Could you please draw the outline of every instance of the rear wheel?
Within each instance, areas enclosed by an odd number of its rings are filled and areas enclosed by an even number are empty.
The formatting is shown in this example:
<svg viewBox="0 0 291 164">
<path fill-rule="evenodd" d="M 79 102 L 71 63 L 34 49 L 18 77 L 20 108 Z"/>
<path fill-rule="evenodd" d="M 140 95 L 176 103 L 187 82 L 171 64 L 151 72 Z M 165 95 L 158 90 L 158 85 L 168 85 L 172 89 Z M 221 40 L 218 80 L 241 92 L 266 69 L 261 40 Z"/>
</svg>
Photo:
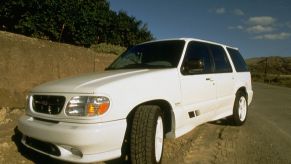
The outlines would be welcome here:
<svg viewBox="0 0 291 164">
<path fill-rule="evenodd" d="M 164 132 L 163 119 L 160 107 L 155 105 L 144 105 L 139 107 L 135 113 L 134 113 L 132 126 L 130 140 L 130 155 L 132 163 L 161 163 L 163 151 Z"/>
<path fill-rule="evenodd" d="M 248 105 L 247 101 L 246 94 L 240 91 L 236 94 L 236 97 L 233 109 L 233 114 L 231 118 L 234 124 L 238 126 L 244 124 L 246 120 L 247 116 L 248 109 Z"/>
</svg>

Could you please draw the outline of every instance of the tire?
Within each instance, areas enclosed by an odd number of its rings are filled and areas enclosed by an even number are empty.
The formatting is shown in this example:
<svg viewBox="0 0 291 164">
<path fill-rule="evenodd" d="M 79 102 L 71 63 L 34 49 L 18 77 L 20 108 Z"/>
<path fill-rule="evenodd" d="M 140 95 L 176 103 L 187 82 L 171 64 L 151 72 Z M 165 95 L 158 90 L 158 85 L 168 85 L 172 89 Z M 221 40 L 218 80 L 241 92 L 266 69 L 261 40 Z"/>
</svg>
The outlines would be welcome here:
<svg viewBox="0 0 291 164">
<path fill-rule="evenodd" d="M 161 163 L 162 156 L 163 152 L 164 132 L 163 119 L 160 107 L 153 105 L 144 105 L 139 107 L 135 113 L 134 113 L 131 132 L 130 137 L 130 154 L 131 162 L 134 164 L 146 163 L 148 164 Z"/>
<path fill-rule="evenodd" d="M 247 118 L 248 106 L 246 95 L 246 94 L 240 91 L 238 92 L 237 92 L 234 104 L 233 111 L 233 115 L 231 117 L 232 123 L 237 126 L 243 125 L 245 122 Z"/>
</svg>

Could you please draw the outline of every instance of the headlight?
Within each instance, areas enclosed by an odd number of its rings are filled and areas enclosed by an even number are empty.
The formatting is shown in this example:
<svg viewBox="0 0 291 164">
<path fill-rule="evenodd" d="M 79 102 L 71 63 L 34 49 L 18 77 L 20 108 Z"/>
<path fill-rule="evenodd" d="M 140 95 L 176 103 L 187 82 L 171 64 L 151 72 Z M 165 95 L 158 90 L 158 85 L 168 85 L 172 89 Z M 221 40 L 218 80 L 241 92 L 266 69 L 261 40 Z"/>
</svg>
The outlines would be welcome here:
<svg viewBox="0 0 291 164">
<path fill-rule="evenodd" d="M 68 104 L 65 111 L 68 116 L 98 116 L 103 114 L 109 109 L 110 103 L 109 99 L 105 97 L 97 96 L 98 97 L 86 96 L 78 96 L 71 98 L 71 99 Z"/>
</svg>

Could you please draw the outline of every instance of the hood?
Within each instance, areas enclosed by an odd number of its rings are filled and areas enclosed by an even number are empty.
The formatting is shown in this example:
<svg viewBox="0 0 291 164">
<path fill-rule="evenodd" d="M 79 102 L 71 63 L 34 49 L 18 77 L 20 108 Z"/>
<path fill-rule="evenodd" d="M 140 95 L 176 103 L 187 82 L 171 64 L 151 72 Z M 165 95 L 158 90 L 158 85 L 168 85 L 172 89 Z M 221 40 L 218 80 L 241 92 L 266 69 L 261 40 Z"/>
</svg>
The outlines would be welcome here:
<svg viewBox="0 0 291 164">
<path fill-rule="evenodd" d="M 104 85 L 131 77 L 143 74 L 146 74 L 150 72 L 156 70 L 145 69 L 139 70 L 141 69 L 137 70 L 117 70 L 107 71 L 100 73 L 91 73 L 63 79 L 49 82 L 43 84 L 36 87 L 31 90 L 31 92 L 36 93 L 76 93 L 93 94 L 96 89 Z"/>
</svg>

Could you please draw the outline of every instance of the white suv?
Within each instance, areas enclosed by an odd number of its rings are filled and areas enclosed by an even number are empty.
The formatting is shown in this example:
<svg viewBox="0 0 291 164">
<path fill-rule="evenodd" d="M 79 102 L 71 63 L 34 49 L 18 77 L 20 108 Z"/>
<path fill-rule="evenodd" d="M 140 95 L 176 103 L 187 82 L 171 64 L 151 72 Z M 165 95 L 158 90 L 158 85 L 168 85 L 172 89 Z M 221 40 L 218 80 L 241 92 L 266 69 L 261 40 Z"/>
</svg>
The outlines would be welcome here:
<svg viewBox="0 0 291 164">
<path fill-rule="evenodd" d="M 20 118 L 18 128 L 23 134 L 22 143 L 26 146 L 39 152 L 61 160 L 76 162 L 80 163 L 102 161 L 117 158 L 123 154 L 127 154 L 132 163 L 160 163 L 162 158 L 164 138 L 176 138 L 190 131 L 195 127 L 206 122 L 227 117 L 232 120 L 235 125 L 241 125 L 245 122 L 249 105 L 253 96 L 250 73 L 238 49 L 217 43 L 195 39 L 182 38 L 147 42 L 137 45 L 129 49 L 118 58 L 102 73 L 92 73 L 47 83 L 32 89 L 28 96 L 26 114 Z"/>
</svg>

